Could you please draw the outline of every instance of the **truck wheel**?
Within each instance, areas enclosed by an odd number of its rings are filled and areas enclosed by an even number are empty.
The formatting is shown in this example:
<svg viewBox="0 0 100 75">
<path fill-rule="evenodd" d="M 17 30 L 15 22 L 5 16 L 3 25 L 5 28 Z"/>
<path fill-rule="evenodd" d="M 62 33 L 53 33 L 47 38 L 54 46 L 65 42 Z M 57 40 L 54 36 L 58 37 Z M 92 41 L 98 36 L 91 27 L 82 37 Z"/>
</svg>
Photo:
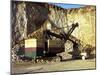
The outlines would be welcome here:
<svg viewBox="0 0 100 75">
<path fill-rule="evenodd" d="M 83 54 L 82 59 L 83 60 L 85 60 L 85 56 Z"/>
<path fill-rule="evenodd" d="M 55 62 L 60 62 L 61 61 L 61 57 L 59 56 L 58 55 L 55 59 Z"/>
</svg>

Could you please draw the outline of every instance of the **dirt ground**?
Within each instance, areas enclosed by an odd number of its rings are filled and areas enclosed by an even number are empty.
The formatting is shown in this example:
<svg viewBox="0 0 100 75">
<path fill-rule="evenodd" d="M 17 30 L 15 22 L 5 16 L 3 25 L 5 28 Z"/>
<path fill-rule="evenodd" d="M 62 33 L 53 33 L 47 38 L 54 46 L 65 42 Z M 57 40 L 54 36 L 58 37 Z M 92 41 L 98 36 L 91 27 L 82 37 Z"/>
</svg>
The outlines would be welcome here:
<svg viewBox="0 0 100 75">
<path fill-rule="evenodd" d="M 95 59 L 81 60 L 82 59 L 78 60 L 67 60 L 59 62 L 52 62 L 44 63 L 40 63 L 36 64 L 38 63 L 27 62 L 19 63 L 17 62 L 11 65 L 12 69 L 11 67 L 12 74 L 27 74 L 34 73 L 43 72 L 47 72 L 62 71 L 66 71 L 79 70 L 94 69 L 96 69 L 96 64 Z"/>
</svg>

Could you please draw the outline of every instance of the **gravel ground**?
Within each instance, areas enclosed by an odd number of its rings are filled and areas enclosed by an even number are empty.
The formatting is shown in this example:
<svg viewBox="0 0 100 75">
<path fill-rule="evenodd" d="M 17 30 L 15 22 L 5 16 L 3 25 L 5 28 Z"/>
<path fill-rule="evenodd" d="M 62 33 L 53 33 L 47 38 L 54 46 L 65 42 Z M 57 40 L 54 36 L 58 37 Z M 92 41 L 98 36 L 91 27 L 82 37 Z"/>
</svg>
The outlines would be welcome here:
<svg viewBox="0 0 100 75">
<path fill-rule="evenodd" d="M 92 69 L 96 69 L 96 64 L 95 59 L 91 59 L 87 60 L 68 60 L 60 62 L 56 62 L 50 63 L 51 62 L 47 63 L 42 63 L 38 64 L 40 63 L 36 64 L 35 62 L 35 64 L 31 62 L 18 63 L 12 64 L 12 69 L 11 67 L 12 73 L 13 74 L 21 74 L 26 73 L 27 74 L 32 73 L 43 72 L 47 72 L 60 71 L 64 71 L 77 70 L 81 70 Z"/>
</svg>

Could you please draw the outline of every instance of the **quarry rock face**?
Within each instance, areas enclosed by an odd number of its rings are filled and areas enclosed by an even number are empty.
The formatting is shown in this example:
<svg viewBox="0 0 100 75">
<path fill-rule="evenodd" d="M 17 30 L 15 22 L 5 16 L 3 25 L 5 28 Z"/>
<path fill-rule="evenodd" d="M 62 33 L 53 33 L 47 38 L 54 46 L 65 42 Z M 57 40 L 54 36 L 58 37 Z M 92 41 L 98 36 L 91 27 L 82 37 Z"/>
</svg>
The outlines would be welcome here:
<svg viewBox="0 0 100 75">
<path fill-rule="evenodd" d="M 56 7 L 53 6 L 49 8 L 49 9 L 51 13 L 49 16 L 49 17 L 51 20 L 55 25 L 56 26 L 62 28 L 63 28 L 64 31 L 67 32 L 69 27 L 68 26 L 68 21 L 67 14 L 67 10 L 60 8 L 59 8 L 55 6 Z"/>
<path fill-rule="evenodd" d="M 25 38 L 27 38 L 27 36 L 37 30 L 41 27 L 41 24 L 42 26 L 44 22 L 47 18 L 49 11 L 45 6 L 46 5 L 39 3 L 41 4 L 37 3 L 32 3 L 30 2 L 26 3 L 28 2 L 24 3 L 26 2 L 21 2 L 13 1 L 12 6 L 12 19 L 11 17 L 12 23 L 12 35 L 13 35 L 12 39 L 15 41 L 18 40 L 16 41 L 20 40 L 19 41 Z"/>
<path fill-rule="evenodd" d="M 26 38 L 27 34 L 27 23 L 26 10 L 25 12 L 26 8 L 26 4 L 24 3 L 15 3 L 13 4 L 12 5 L 12 41 L 14 41 L 14 44 L 19 43 L 17 42 L 23 39 Z"/>
<path fill-rule="evenodd" d="M 12 8 L 14 12 L 12 13 L 15 15 L 12 15 L 13 29 L 12 29 L 13 31 L 18 33 L 17 35 L 16 33 L 13 35 L 19 36 L 24 38 L 25 37 L 29 34 L 30 34 L 36 30 L 40 28 L 41 28 L 41 26 L 45 23 L 46 19 L 49 19 L 47 18 L 48 16 L 50 20 L 54 23 L 56 27 L 60 27 L 61 28 L 67 33 L 67 32 L 70 28 L 71 24 L 74 23 L 78 22 L 79 23 L 79 27 L 76 29 L 75 30 L 72 34 L 73 35 L 78 38 L 85 42 L 86 43 L 91 44 L 95 46 L 95 18 L 96 20 L 95 16 L 96 12 L 95 14 L 95 6 L 87 6 L 79 8 L 67 9 L 60 8 L 52 5 L 51 7 L 46 8 L 45 5 L 32 3 L 25 3 L 21 2 L 23 3 L 15 3 L 13 8 Z M 19 30 L 19 34 L 18 32 Z M 87 37 L 89 38 L 86 38 Z"/>
<path fill-rule="evenodd" d="M 40 29 L 40 28 L 43 24 L 47 18 L 48 16 L 49 11 L 48 8 L 45 7 L 45 4 L 39 3 L 35 3 L 29 2 L 27 3 L 26 4 L 26 14 L 28 15 L 26 15 L 28 19 L 27 22 L 28 22 L 27 26 L 27 30 L 28 30 L 27 34 L 30 34 L 39 29 Z"/>
<path fill-rule="evenodd" d="M 79 23 L 79 27 L 75 29 L 75 31 L 71 34 L 73 35 L 79 39 L 83 41 L 88 44 L 90 44 L 94 46 L 95 46 L 95 29 L 96 25 L 95 27 L 96 23 L 96 19 L 95 16 L 96 18 L 96 13 L 95 6 L 84 6 L 86 7 L 77 8 L 69 9 L 63 10 L 65 9 L 60 9 L 60 7 L 57 11 L 57 8 L 49 8 L 51 9 L 51 13 L 50 17 L 53 22 L 60 27 L 65 27 L 64 30 L 65 32 L 69 31 L 67 30 L 70 29 L 71 24 L 74 23 L 78 22 Z"/>
<path fill-rule="evenodd" d="M 86 7 L 75 9 L 69 9 L 67 13 L 69 14 L 67 14 L 68 20 L 68 24 L 75 22 L 78 22 L 79 23 L 79 27 L 71 34 L 73 35 L 84 42 L 84 43 L 89 44 L 93 46 L 95 46 L 95 33 L 96 29 L 95 31 L 96 23 L 96 10 L 95 6 L 86 6 Z"/>
<path fill-rule="evenodd" d="M 65 32 L 67 33 L 71 27 L 72 24 L 77 22 L 79 23 L 79 27 L 75 29 L 73 33 L 71 34 L 76 37 L 79 41 L 80 39 L 81 46 L 79 48 L 80 50 L 84 50 L 84 49 L 87 45 L 87 44 L 92 46 L 95 47 L 95 36 L 97 35 L 95 35 L 96 15 L 96 10 L 95 6 L 85 6 L 80 8 L 66 9 L 59 8 L 52 6 L 48 9 L 52 12 L 51 13 L 49 16 L 50 18 L 56 26 L 62 28 L 64 32 Z M 73 45 L 72 43 L 68 43 L 68 40 L 65 44 L 65 52 L 67 52 L 73 50 Z M 74 51 L 75 54 L 80 53 L 79 51 Z M 91 53 L 92 47 L 91 49 L 85 50 L 87 51 L 89 50 Z M 58 32 L 62 32 L 60 31 L 62 30 L 58 31 Z M 54 31 L 57 32 L 57 31 L 58 30 Z"/>
</svg>

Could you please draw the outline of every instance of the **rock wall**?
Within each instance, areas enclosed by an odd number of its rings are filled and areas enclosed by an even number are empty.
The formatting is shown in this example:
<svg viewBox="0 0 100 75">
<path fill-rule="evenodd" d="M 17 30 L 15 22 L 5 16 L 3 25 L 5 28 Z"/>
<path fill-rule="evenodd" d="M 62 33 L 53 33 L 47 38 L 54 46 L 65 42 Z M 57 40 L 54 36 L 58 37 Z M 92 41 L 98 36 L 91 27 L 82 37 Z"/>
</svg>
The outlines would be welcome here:
<svg viewBox="0 0 100 75">
<path fill-rule="evenodd" d="M 48 15 L 50 19 L 55 25 L 56 27 L 61 28 L 67 33 L 69 29 L 68 25 L 69 27 L 68 23 L 67 10 L 56 6 L 51 5 L 50 4 L 49 9 L 51 13 Z M 52 28 L 53 28 L 53 27 L 52 26 Z"/>
<path fill-rule="evenodd" d="M 45 4 L 39 3 L 28 2 L 16 1 L 12 1 L 12 11 L 11 9 L 12 14 L 10 15 L 12 15 L 11 20 L 12 24 L 11 25 L 12 29 L 11 27 L 12 31 L 11 30 L 12 34 L 12 40 L 13 44 L 15 44 L 19 43 L 20 40 L 27 38 L 29 34 L 31 34 L 35 31 L 39 29 L 41 26 L 42 24 L 43 26 L 44 21 L 47 19 L 49 11 L 48 8 L 45 7 Z"/>
<path fill-rule="evenodd" d="M 45 4 L 41 3 L 40 3 L 26 2 L 26 11 L 28 20 L 27 29 L 28 30 L 27 34 L 30 34 L 37 30 L 42 26 L 40 25 L 44 25 L 43 24 L 47 18 L 48 16 L 49 11 L 48 8 L 45 7 Z"/>
<path fill-rule="evenodd" d="M 78 22 L 79 23 L 79 27 L 74 31 L 72 35 L 73 35 L 84 42 L 84 43 L 89 44 L 93 46 L 95 46 L 96 32 L 95 33 L 96 29 L 95 31 L 96 27 L 96 7 L 94 6 L 88 6 L 84 7 L 75 9 L 68 9 L 67 15 L 68 19 L 68 24 L 75 23 L 73 22 Z"/>
<path fill-rule="evenodd" d="M 84 42 L 84 43 L 93 45 L 94 47 L 95 45 L 95 33 L 96 29 L 95 31 L 96 23 L 96 7 L 94 6 L 87 6 L 79 8 L 68 9 L 64 9 L 53 5 L 48 5 L 47 3 L 47 7 L 45 3 L 43 4 L 44 3 L 39 3 L 25 2 L 27 3 L 23 2 L 18 2 L 16 3 L 15 1 L 15 5 L 13 2 L 13 12 L 12 12 L 14 17 L 12 17 L 12 26 L 14 38 L 17 39 L 19 36 L 20 38 L 21 39 L 27 37 L 27 35 L 32 33 L 38 29 L 41 28 L 42 25 L 45 24 L 46 20 L 49 18 L 54 25 L 52 28 L 53 30 L 54 28 L 54 26 L 62 28 L 62 30 L 63 30 L 67 33 L 70 28 L 72 23 L 76 23 L 77 22 L 79 23 L 79 27 L 75 29 L 73 33 L 71 34 L 73 35 Z"/>
<path fill-rule="evenodd" d="M 51 11 L 50 19 L 58 26 L 62 28 L 63 27 L 64 27 L 63 29 L 67 34 L 67 32 L 70 28 L 72 23 L 76 23 L 77 22 L 79 23 L 79 27 L 75 29 L 73 33 L 71 34 L 73 35 L 82 41 L 86 44 L 89 44 L 95 46 L 95 33 L 96 29 L 95 31 L 96 25 L 96 7 L 94 6 L 87 6 L 79 8 L 69 9 L 65 9 L 65 10 L 61 8 L 58 8 L 53 6 L 49 8 Z"/>
<path fill-rule="evenodd" d="M 13 2 L 12 5 L 12 15 L 11 13 L 12 17 L 11 16 L 12 20 L 11 18 L 12 27 L 11 25 L 12 29 L 12 38 L 13 44 L 19 43 L 17 42 L 27 37 L 27 23 L 26 10 L 25 12 L 26 8 L 26 5 L 23 1 L 22 3 L 18 2 Z"/>
<path fill-rule="evenodd" d="M 95 33 L 96 29 L 95 31 L 96 27 L 96 7 L 94 6 L 86 6 L 79 8 L 68 9 L 64 9 L 54 6 L 51 5 L 49 8 L 50 12 L 51 10 L 51 15 L 50 13 L 49 17 L 54 24 L 58 27 L 62 28 L 64 32 L 65 31 L 67 33 L 71 27 L 71 24 L 74 23 L 78 22 L 79 23 L 79 27 L 75 29 L 73 33 L 71 34 L 74 36 L 78 39 L 81 40 L 81 45 L 82 43 L 83 48 L 88 44 L 94 47 L 95 47 L 96 41 L 95 42 L 96 36 L 96 31 Z M 72 43 L 67 41 L 65 44 L 65 50 L 66 52 L 74 50 L 72 49 L 73 45 Z M 62 32 L 61 31 L 61 28 L 60 31 L 57 32 Z M 51 29 L 54 29 L 54 25 L 53 28 Z M 57 30 L 55 31 L 56 33 L 57 31 Z M 95 55 L 95 50 L 94 53 Z"/>
</svg>

